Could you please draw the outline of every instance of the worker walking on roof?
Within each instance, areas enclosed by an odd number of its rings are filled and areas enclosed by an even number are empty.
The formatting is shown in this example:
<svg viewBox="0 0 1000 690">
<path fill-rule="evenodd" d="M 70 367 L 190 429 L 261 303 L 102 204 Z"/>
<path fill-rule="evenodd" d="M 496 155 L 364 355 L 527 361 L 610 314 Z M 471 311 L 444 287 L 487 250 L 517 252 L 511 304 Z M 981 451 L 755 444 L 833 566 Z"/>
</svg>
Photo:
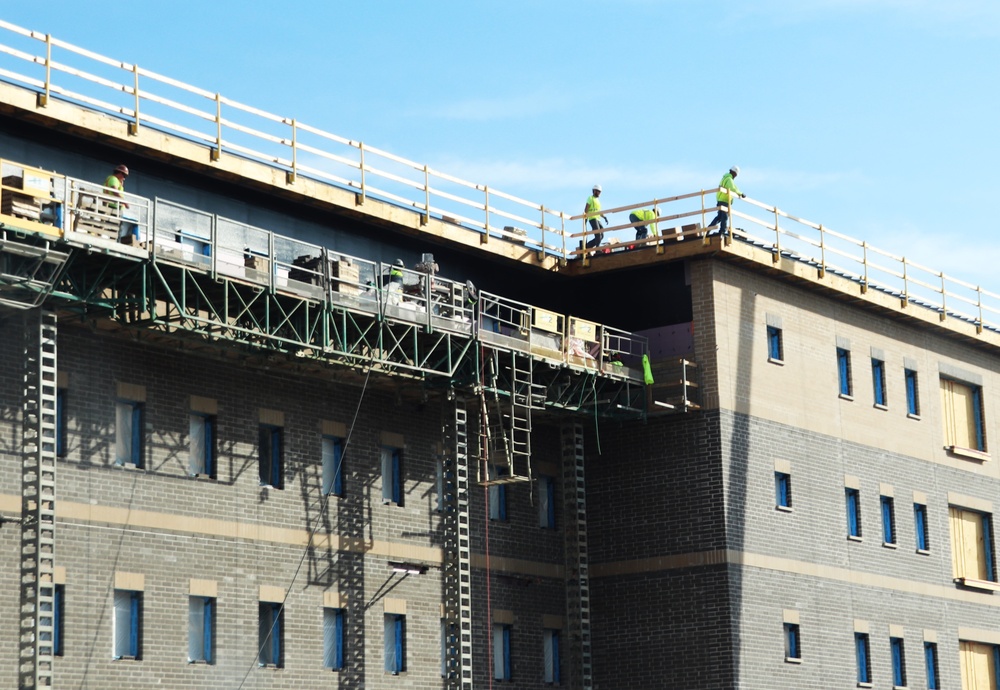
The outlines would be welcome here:
<svg viewBox="0 0 1000 690">
<path fill-rule="evenodd" d="M 601 212 L 601 205 L 599 199 L 602 189 L 599 184 L 595 184 L 592 189 L 592 195 L 588 197 L 585 207 L 585 215 L 586 221 L 595 234 L 586 244 L 586 248 L 591 248 L 599 246 L 603 239 L 603 233 L 599 231 L 608 223 L 607 218 Z M 605 225 L 602 225 L 599 218 L 603 218 Z"/>
<path fill-rule="evenodd" d="M 720 234 L 726 234 L 730 208 L 734 194 L 744 198 L 746 197 L 735 184 L 734 180 L 738 175 L 740 171 L 739 167 L 734 164 L 730 169 L 722 178 L 719 184 L 720 190 L 716 193 L 718 211 L 716 216 L 709 225 L 720 225 Z"/>
<path fill-rule="evenodd" d="M 643 223 L 645 224 L 635 226 L 636 235 L 635 240 L 641 240 L 646 238 L 651 230 L 654 237 L 659 235 L 655 222 L 649 223 L 658 217 L 655 211 L 647 209 L 639 209 L 630 213 L 629 218 L 630 223 Z"/>
</svg>

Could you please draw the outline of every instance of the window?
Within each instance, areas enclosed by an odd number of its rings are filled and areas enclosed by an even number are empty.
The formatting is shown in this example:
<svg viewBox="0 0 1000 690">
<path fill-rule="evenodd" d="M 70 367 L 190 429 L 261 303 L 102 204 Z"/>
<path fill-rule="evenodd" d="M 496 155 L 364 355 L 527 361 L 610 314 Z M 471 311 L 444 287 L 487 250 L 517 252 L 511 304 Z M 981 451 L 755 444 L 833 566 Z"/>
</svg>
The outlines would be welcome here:
<svg viewBox="0 0 1000 690">
<path fill-rule="evenodd" d="M 962 690 L 992 690 L 997 687 L 997 670 L 1000 665 L 1000 651 L 996 645 L 965 641 L 960 641 L 960 662 L 962 678 Z"/>
<path fill-rule="evenodd" d="M 324 639 L 324 668 L 335 670 L 340 670 L 344 668 L 344 610 L 339 608 L 325 608 L 323 621 Z"/>
<path fill-rule="evenodd" d="M 856 656 L 857 672 L 857 683 L 871 684 L 872 680 L 870 661 L 869 636 L 867 633 L 855 633 Z"/>
<path fill-rule="evenodd" d="M 113 655 L 114 659 L 132 659 L 137 660 L 141 658 L 142 599 L 143 595 L 142 591 L 122 590 L 114 590 Z"/>
<path fill-rule="evenodd" d="M 919 392 L 917 371 L 912 369 L 904 369 L 904 376 L 906 389 L 907 409 L 907 414 L 915 417 L 920 415 L 920 409 L 918 393 Z"/>
<path fill-rule="evenodd" d="M 861 525 L 860 502 L 859 490 L 855 488 L 845 488 L 848 532 L 849 537 L 860 539 L 862 535 Z"/>
<path fill-rule="evenodd" d="M 440 662 L 441 666 L 440 671 L 441 678 L 446 678 L 448 674 L 448 633 L 447 635 L 448 625 L 446 619 L 442 618 L 440 620 L 440 643 L 441 647 L 440 654 Z"/>
<path fill-rule="evenodd" d="M 190 438 L 189 461 L 189 475 L 194 476 L 206 476 L 212 478 L 216 478 L 216 420 L 214 416 L 192 413 L 189 418 L 189 434 Z"/>
<path fill-rule="evenodd" d="M 786 660 L 801 660 L 800 629 L 798 624 L 784 622 L 785 656 Z"/>
<path fill-rule="evenodd" d="M 915 503 L 914 506 L 915 531 L 916 535 L 916 549 L 925 552 L 930 550 L 928 527 L 928 518 L 926 505 L 919 503 Z"/>
<path fill-rule="evenodd" d="M 894 499 L 889 496 L 881 496 L 880 499 L 882 519 L 883 537 L 883 543 L 886 545 L 896 545 L 896 534 L 894 514 Z"/>
<path fill-rule="evenodd" d="M 259 485 L 277 489 L 283 489 L 283 427 L 261 424 L 259 428 Z"/>
<path fill-rule="evenodd" d="M 945 444 L 950 449 L 969 449 L 985 453 L 986 447 L 983 419 L 982 390 L 980 386 L 945 378 L 940 378 Z"/>
<path fill-rule="evenodd" d="M 928 690 L 939 690 L 940 686 L 937 655 L 937 647 L 936 643 L 930 642 L 924 642 L 924 649 L 925 666 Z"/>
<path fill-rule="evenodd" d="M 782 329 L 768 325 L 767 330 L 768 358 L 771 361 L 779 362 L 783 361 Z"/>
<path fill-rule="evenodd" d="M 555 481 L 553 477 L 547 476 L 540 476 L 539 481 L 538 522 L 539 527 L 550 529 L 556 529 L 556 524 Z"/>
<path fill-rule="evenodd" d="M 493 627 L 493 676 L 495 680 L 500 680 L 511 681 L 511 625 L 505 625 L 495 624 Z"/>
<path fill-rule="evenodd" d="M 886 407 L 887 403 L 885 373 L 885 362 L 879 359 L 872 358 L 871 362 L 872 366 L 873 392 L 875 405 L 881 407 Z"/>
<path fill-rule="evenodd" d="M 213 650 L 216 599 L 211 597 L 195 596 L 189 596 L 189 630 L 188 663 L 200 662 L 210 664 L 214 663 Z"/>
<path fill-rule="evenodd" d="M 142 461 L 143 419 L 143 403 L 132 401 L 119 400 L 116 404 L 116 457 L 115 464 L 122 466 L 127 464 L 140 469 L 143 465 Z"/>
<path fill-rule="evenodd" d="M 544 657 L 544 682 L 548 684 L 558 685 L 561 681 L 560 654 L 560 631 L 555 629 L 547 629 L 543 631 Z"/>
<path fill-rule="evenodd" d="M 405 616 L 400 614 L 384 614 L 384 672 L 396 675 L 406 671 Z"/>
<path fill-rule="evenodd" d="M 841 396 L 847 397 L 851 397 L 853 393 L 851 378 L 850 351 L 846 349 L 838 347 L 837 350 L 838 375 L 839 379 L 839 392 Z"/>
<path fill-rule="evenodd" d="M 996 582 L 991 531 L 991 515 L 950 505 L 949 509 L 954 577 L 965 584 L 978 582 Z"/>
<path fill-rule="evenodd" d="M 895 637 L 891 637 L 890 641 L 893 676 L 893 687 L 905 687 L 906 683 L 904 646 L 903 638 Z"/>
<path fill-rule="evenodd" d="M 58 388 L 56 392 L 56 451 L 57 457 L 65 457 L 67 452 L 68 422 L 66 402 L 67 396 L 67 389 L 63 388 Z"/>
<path fill-rule="evenodd" d="M 51 642 L 51 653 L 55 656 L 63 656 L 64 620 L 64 609 L 63 605 L 64 595 L 64 585 L 57 584 L 52 586 L 52 603 L 42 602 L 40 606 L 43 625 L 51 623 L 52 629 L 51 637 L 46 633 L 42 633 L 40 638 L 43 648 L 47 646 L 45 643 Z M 47 587 L 43 586 L 43 593 Z"/>
<path fill-rule="evenodd" d="M 505 484 L 493 484 L 488 487 L 489 515 L 490 519 L 496 521 L 503 521 L 507 520 L 507 488 Z M 500 475 L 505 474 L 505 470 L 501 470 Z"/>
<path fill-rule="evenodd" d="M 323 495 L 343 496 L 343 471 L 342 462 L 343 444 L 340 438 L 329 436 L 323 436 L 321 441 L 322 463 L 322 489 Z"/>
<path fill-rule="evenodd" d="M 383 503 L 391 503 L 399 506 L 403 506 L 401 449 L 390 447 L 382 447 L 381 451 Z"/>
<path fill-rule="evenodd" d="M 791 498 L 790 475 L 784 472 L 775 471 L 775 495 L 776 507 L 789 509 L 792 507 Z"/>
<path fill-rule="evenodd" d="M 437 456 L 435 465 L 436 495 L 436 503 L 435 508 L 437 512 L 444 512 L 445 506 L 445 459 L 440 455 Z"/>
<path fill-rule="evenodd" d="M 283 619 L 284 613 L 282 604 L 275 602 L 259 602 L 259 632 L 258 647 L 259 651 L 258 666 L 263 667 L 281 668 L 283 664 Z"/>
</svg>

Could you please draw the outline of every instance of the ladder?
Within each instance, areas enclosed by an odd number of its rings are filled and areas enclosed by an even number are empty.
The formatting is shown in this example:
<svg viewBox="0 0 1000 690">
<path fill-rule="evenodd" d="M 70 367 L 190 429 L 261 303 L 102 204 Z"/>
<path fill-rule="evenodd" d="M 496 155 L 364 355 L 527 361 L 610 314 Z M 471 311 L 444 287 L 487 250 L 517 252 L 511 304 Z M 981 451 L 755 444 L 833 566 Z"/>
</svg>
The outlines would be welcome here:
<svg viewBox="0 0 1000 690">
<path fill-rule="evenodd" d="M 487 431 L 484 465 L 480 467 L 479 480 L 483 484 L 528 481 L 531 476 L 531 438 L 532 424 L 531 411 L 540 407 L 545 399 L 544 387 L 533 383 L 532 362 L 530 355 L 514 351 L 504 352 L 489 348 L 485 363 L 487 381 L 481 386 L 483 426 Z"/>
<path fill-rule="evenodd" d="M 56 315 L 50 311 L 37 309 L 24 312 L 24 359 L 22 439 L 22 479 L 19 640 L 19 688 L 41 688 L 53 687 L 53 660 L 55 653 L 55 550 L 57 377 L 56 354 Z"/>
<path fill-rule="evenodd" d="M 464 401 L 456 399 L 451 413 L 446 418 L 444 429 L 446 443 L 443 455 L 443 477 L 445 537 L 443 570 L 445 611 L 445 687 L 449 690 L 472 690 L 473 684 L 471 564 L 469 483 L 469 437 L 467 413 Z"/>
<path fill-rule="evenodd" d="M 568 423 L 562 427 L 561 436 L 563 508 L 565 529 L 566 603 L 569 647 L 568 654 L 570 665 L 568 685 L 583 690 L 593 690 L 590 606 L 588 542 L 587 536 L 583 433 L 582 425 L 578 423 Z"/>
</svg>

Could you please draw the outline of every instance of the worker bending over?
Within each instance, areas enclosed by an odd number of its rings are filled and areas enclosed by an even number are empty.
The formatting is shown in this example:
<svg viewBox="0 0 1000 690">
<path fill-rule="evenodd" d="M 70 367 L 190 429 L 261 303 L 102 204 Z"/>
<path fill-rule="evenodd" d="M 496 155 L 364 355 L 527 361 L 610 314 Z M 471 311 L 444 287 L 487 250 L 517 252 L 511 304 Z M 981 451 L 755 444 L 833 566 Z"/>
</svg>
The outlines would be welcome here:
<svg viewBox="0 0 1000 690">
<path fill-rule="evenodd" d="M 630 213 L 629 218 L 629 223 L 642 223 L 644 224 L 635 226 L 636 235 L 634 239 L 639 240 L 645 239 L 649 234 L 650 228 L 654 237 L 659 235 L 655 221 L 651 223 L 657 216 L 655 211 L 647 209 L 639 209 Z"/>
</svg>

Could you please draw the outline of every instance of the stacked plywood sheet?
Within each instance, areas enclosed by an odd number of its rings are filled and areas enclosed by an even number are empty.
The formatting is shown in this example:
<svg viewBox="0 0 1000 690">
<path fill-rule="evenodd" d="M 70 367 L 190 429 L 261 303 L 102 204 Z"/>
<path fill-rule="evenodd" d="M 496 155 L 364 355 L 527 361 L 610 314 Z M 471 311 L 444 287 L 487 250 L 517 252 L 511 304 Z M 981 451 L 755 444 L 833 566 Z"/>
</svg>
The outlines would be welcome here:
<svg viewBox="0 0 1000 690">
<path fill-rule="evenodd" d="M 18 189 L 24 189 L 24 178 L 19 175 L 10 175 L 2 178 L 3 189 L 0 195 L 0 213 L 39 222 L 42 203 L 42 199 L 33 195 L 14 191 L 11 187 Z"/>
<path fill-rule="evenodd" d="M 359 266 L 346 259 L 332 260 L 330 264 L 332 282 L 334 290 L 341 293 L 354 295 L 361 294 L 362 290 L 359 284 L 360 280 L 360 271 Z"/>
<path fill-rule="evenodd" d="M 74 212 L 75 219 L 73 225 L 73 231 L 96 235 L 116 240 L 119 234 L 120 222 L 117 216 L 118 210 L 109 202 L 89 196 L 81 196 Z"/>
</svg>

